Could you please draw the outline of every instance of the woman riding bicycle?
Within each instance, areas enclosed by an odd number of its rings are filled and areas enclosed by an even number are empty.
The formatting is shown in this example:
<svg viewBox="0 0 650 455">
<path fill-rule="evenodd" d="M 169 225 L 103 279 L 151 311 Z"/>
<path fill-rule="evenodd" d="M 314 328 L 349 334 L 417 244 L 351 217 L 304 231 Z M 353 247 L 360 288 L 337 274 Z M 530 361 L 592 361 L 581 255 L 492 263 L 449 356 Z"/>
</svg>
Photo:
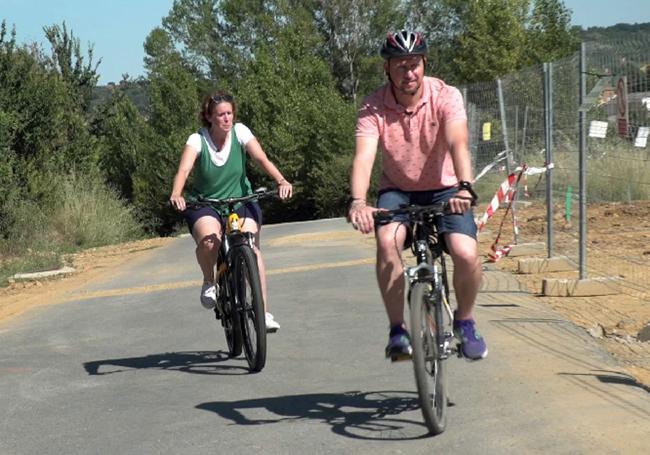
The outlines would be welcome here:
<svg viewBox="0 0 650 455">
<path fill-rule="evenodd" d="M 277 184 L 280 198 L 285 199 L 292 197 L 293 187 L 270 160 L 248 127 L 241 123 L 235 123 L 236 105 L 232 95 L 217 91 L 203 99 L 199 116 L 203 127 L 189 137 L 183 149 L 178 169 L 174 179 L 170 201 L 173 207 L 182 212 L 197 246 L 196 251 L 197 260 L 203 274 L 203 283 L 200 296 L 201 305 L 209 310 L 216 306 L 215 267 L 224 230 L 224 215 L 211 207 L 192 208 L 186 206 L 183 190 L 191 171 L 195 169 L 193 184 L 188 193 L 193 198 L 202 197 L 216 199 L 247 196 L 253 192 L 246 174 L 246 154 L 250 155 Z M 242 223 L 242 230 L 255 234 L 255 247 L 265 305 L 267 301 L 265 269 L 259 246 L 259 236 L 262 223 L 262 214 L 258 202 L 250 202 L 236 209 Z M 265 316 L 267 330 L 273 332 L 278 330 L 280 326 L 274 319 L 273 315 L 267 311 Z"/>
</svg>

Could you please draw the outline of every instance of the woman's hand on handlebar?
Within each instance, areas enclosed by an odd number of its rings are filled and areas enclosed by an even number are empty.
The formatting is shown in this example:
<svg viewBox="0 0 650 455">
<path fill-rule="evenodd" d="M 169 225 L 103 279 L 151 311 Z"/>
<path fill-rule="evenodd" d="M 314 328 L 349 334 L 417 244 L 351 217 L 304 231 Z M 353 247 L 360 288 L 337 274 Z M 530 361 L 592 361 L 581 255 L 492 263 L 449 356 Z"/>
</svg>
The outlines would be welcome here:
<svg viewBox="0 0 650 455">
<path fill-rule="evenodd" d="M 293 194 L 293 189 L 292 184 L 285 179 L 283 179 L 278 182 L 278 196 L 283 200 L 291 198 Z"/>
<path fill-rule="evenodd" d="M 183 212 L 186 208 L 186 202 L 183 196 L 181 195 L 176 195 L 172 194 L 170 197 L 169 201 L 172 206 L 173 207 L 178 211 Z"/>
</svg>

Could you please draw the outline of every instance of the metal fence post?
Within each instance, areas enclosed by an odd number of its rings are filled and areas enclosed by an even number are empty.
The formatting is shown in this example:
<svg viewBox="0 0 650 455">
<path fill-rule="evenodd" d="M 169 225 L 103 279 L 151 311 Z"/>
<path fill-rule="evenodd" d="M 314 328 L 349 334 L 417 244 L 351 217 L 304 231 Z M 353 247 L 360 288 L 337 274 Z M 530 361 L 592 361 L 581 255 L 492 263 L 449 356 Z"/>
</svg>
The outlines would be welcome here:
<svg viewBox="0 0 650 455">
<path fill-rule="evenodd" d="M 521 149 L 524 154 L 525 152 L 526 140 L 527 128 L 528 116 L 529 108 L 528 104 L 526 104 L 524 112 L 523 128 L 522 137 Z"/>
<path fill-rule="evenodd" d="M 545 142 L 545 154 L 546 166 L 552 162 L 552 130 L 553 126 L 552 95 L 552 63 L 543 63 L 543 69 L 544 81 L 543 85 L 544 95 L 544 114 Z M 552 177 L 552 170 L 547 167 L 546 172 L 546 194 L 547 216 L 547 255 L 549 259 L 553 256 L 554 242 L 553 208 Z"/>
<path fill-rule="evenodd" d="M 502 133 L 504 144 L 504 148 L 506 152 L 506 168 L 507 176 L 509 176 L 511 172 L 511 153 L 509 148 L 509 144 L 507 130 L 506 114 L 503 94 L 502 83 L 501 79 L 497 79 L 497 86 L 498 98 L 500 110 Z M 515 199 L 511 207 L 511 211 L 513 223 L 514 239 L 514 243 L 518 244 L 518 229 L 516 221 L 515 206 L 517 199 L 516 192 L 515 195 Z"/>
<path fill-rule="evenodd" d="M 587 112 L 584 104 L 586 96 L 586 44 L 582 41 L 580 51 L 580 64 L 579 123 L 579 218 L 579 279 L 586 279 L 586 256 L 587 224 L 586 183 L 587 151 L 587 131 L 586 118 Z"/>
</svg>

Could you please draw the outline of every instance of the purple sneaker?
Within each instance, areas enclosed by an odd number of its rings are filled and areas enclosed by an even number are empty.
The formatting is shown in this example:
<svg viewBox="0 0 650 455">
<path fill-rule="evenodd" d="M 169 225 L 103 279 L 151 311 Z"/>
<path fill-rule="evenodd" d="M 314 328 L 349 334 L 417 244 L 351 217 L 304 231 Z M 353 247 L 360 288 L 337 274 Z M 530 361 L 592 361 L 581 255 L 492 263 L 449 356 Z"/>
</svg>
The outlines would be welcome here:
<svg viewBox="0 0 650 455">
<path fill-rule="evenodd" d="M 488 355 L 488 350 L 484 339 L 475 327 L 475 322 L 473 319 L 465 320 L 458 320 L 454 319 L 453 327 L 455 336 L 461 342 L 461 349 L 463 356 L 471 360 L 479 360 L 484 358 Z"/>
<path fill-rule="evenodd" d="M 389 340 L 385 350 L 386 358 L 390 358 L 392 362 L 412 359 L 411 358 L 412 352 L 412 348 L 409 335 L 405 328 L 400 325 L 390 329 Z"/>
</svg>

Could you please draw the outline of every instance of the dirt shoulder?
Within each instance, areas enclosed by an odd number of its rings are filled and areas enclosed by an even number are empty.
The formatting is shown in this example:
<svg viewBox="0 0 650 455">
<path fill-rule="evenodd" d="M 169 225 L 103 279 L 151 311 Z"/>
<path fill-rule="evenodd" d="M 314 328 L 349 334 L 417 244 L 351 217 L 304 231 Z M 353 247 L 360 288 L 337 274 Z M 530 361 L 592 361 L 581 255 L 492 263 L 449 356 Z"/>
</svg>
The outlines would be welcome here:
<svg viewBox="0 0 650 455">
<path fill-rule="evenodd" d="M 129 243 L 90 249 L 80 253 L 69 256 L 66 260 L 76 270 L 71 274 L 43 279 L 24 281 L 15 281 L 5 288 L 0 288 L 0 322 L 5 322 L 12 318 L 20 315 L 26 311 L 35 307 L 62 302 L 67 294 L 83 285 L 100 278 L 121 265 L 126 261 L 130 261 L 172 241 L 172 238 L 154 238 Z"/>
<path fill-rule="evenodd" d="M 650 387 L 650 341 L 642 342 L 637 339 L 639 332 L 650 324 L 650 200 L 632 204 L 612 203 L 589 206 L 588 212 L 587 278 L 607 277 L 616 279 L 620 285 L 620 292 L 614 295 L 581 297 L 548 297 L 541 295 L 543 279 L 579 279 L 578 271 L 537 274 L 518 274 L 519 258 L 504 257 L 496 263 L 499 269 L 512 272 L 516 278 L 526 289 L 566 318 L 583 328 L 620 362 L 631 376 L 644 385 Z M 542 205 L 531 204 L 517 209 L 517 221 L 523 242 L 546 242 L 546 208 Z M 565 221 L 563 207 L 556 207 L 554 215 L 555 233 L 555 255 L 566 255 L 578 258 L 578 236 L 576 217 L 571 221 Z M 485 255 L 494 239 L 484 236 L 481 240 L 481 247 Z M 512 240 L 512 230 L 505 229 L 500 245 L 506 244 Z M 496 231 L 503 214 L 490 223 Z"/>
</svg>

